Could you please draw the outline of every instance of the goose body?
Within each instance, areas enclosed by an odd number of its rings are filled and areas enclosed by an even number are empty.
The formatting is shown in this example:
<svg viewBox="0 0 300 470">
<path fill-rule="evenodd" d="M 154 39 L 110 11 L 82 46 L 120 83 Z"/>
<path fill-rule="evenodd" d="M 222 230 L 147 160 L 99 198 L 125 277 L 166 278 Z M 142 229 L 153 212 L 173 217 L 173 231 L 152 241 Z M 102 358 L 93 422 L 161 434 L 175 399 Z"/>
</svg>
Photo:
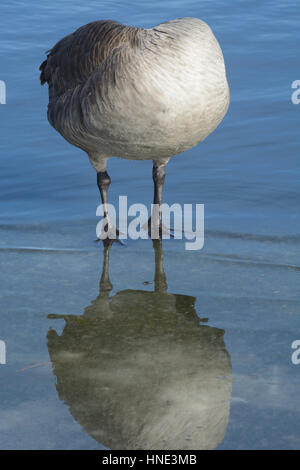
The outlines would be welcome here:
<svg viewBox="0 0 300 470">
<path fill-rule="evenodd" d="M 103 201 L 103 181 L 110 181 L 106 169 L 107 160 L 112 156 L 140 160 L 153 159 L 155 169 L 164 167 L 170 157 L 196 145 L 208 136 L 223 119 L 229 104 L 229 90 L 222 51 L 209 26 L 198 18 L 181 18 L 164 23 L 149 29 L 125 26 L 115 21 L 98 21 L 87 24 L 61 40 L 50 50 L 46 60 L 41 65 L 41 84 L 47 82 L 49 86 L 48 120 L 53 127 L 69 142 L 85 151 L 98 174 L 98 183 Z"/>
</svg>

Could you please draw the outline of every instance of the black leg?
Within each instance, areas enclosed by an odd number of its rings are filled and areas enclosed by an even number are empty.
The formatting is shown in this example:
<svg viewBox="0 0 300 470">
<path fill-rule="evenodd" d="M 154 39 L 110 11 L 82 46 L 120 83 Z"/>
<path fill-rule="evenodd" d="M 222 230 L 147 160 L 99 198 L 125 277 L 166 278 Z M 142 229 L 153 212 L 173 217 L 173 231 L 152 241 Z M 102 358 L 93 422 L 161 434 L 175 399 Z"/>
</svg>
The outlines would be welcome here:
<svg viewBox="0 0 300 470">
<path fill-rule="evenodd" d="M 162 194 L 166 171 L 165 170 L 165 164 L 160 164 L 154 163 L 153 166 L 152 174 L 154 185 L 154 204 L 158 204 L 160 207 L 162 203 Z"/>
<path fill-rule="evenodd" d="M 101 196 L 102 203 L 104 207 L 104 217 L 108 217 L 108 210 L 107 206 L 108 202 L 108 191 L 111 181 L 111 179 L 106 170 L 103 172 L 98 172 L 97 175 L 97 183 Z"/>
<path fill-rule="evenodd" d="M 105 246 L 111 245 L 114 241 L 118 241 L 121 244 L 123 244 L 119 238 L 119 230 L 114 227 L 111 222 L 109 218 L 108 209 L 108 191 L 111 181 L 111 179 L 106 170 L 103 172 L 97 172 L 97 183 L 101 196 L 102 203 L 103 207 L 104 217 L 107 223 L 104 225 L 103 230 L 101 236 L 98 240 L 102 240 Z"/>
<path fill-rule="evenodd" d="M 161 215 L 162 195 L 165 178 L 166 171 L 165 170 L 165 164 L 154 162 L 153 167 L 152 174 L 154 185 L 154 206 L 153 211 L 148 223 L 148 230 L 150 235 L 152 239 L 162 239 L 162 220 Z"/>
</svg>

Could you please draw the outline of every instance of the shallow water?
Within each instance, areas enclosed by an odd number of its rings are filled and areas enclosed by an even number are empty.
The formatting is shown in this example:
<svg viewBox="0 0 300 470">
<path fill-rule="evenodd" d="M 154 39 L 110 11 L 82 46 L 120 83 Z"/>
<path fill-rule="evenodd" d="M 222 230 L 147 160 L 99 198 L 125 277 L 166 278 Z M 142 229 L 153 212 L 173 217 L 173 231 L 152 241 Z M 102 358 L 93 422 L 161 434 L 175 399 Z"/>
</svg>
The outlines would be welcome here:
<svg viewBox="0 0 300 470">
<path fill-rule="evenodd" d="M 299 7 L 297 0 L 253 2 L 238 0 L 152 2 L 122 1 L 9 1 L 1 2 L 0 77 L 7 85 L 7 105 L 0 105 L 1 132 L 0 241 L 1 274 L 0 309 L 0 339 L 6 343 L 6 365 L 0 365 L 0 449 L 204 448 L 233 449 L 275 448 L 300 449 L 300 365 L 293 365 L 291 343 L 300 338 L 299 307 L 300 232 L 299 215 L 299 106 L 291 104 L 291 83 L 298 79 Z M 166 202 L 205 203 L 205 244 L 202 251 L 185 252 L 183 240 L 163 241 L 163 252 L 149 241 L 128 241 L 127 247 L 112 246 L 109 262 L 101 246 L 94 243 L 99 197 L 94 171 L 81 151 L 70 146 L 50 127 L 46 119 L 47 89 L 39 86 L 38 68 L 46 52 L 57 40 L 88 21 L 104 18 L 147 27 L 181 16 L 198 16 L 210 24 L 223 48 L 231 91 L 231 108 L 219 128 L 202 144 L 172 159 L 168 165 L 164 196 Z M 129 203 L 142 202 L 149 206 L 152 195 L 151 163 L 110 159 L 111 202 L 116 204 L 119 194 L 128 194 Z"/>
</svg>

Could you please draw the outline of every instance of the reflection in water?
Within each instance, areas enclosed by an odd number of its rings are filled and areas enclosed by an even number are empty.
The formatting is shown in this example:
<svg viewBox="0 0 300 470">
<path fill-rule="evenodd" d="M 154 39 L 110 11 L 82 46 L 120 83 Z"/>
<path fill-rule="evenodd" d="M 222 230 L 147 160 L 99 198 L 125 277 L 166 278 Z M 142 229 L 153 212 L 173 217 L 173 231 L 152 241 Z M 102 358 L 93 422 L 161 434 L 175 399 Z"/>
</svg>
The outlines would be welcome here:
<svg viewBox="0 0 300 470">
<path fill-rule="evenodd" d="M 64 318 L 66 324 L 60 337 L 53 329 L 48 332 L 48 346 L 54 372 L 57 378 L 57 389 L 59 396 L 69 407 L 71 413 L 89 435 L 107 447 L 113 449 L 214 449 L 221 442 L 225 434 L 228 420 L 232 381 L 230 356 L 225 348 L 223 339 L 224 331 L 201 324 L 194 307 L 196 299 L 190 296 L 167 293 L 167 284 L 163 266 L 161 241 L 154 241 L 155 257 L 155 292 L 139 290 L 123 290 L 110 297 L 112 287 L 108 276 L 109 247 L 104 248 L 104 260 L 99 296 L 84 312 L 83 316 L 67 315 L 51 315 L 50 318 Z"/>
</svg>

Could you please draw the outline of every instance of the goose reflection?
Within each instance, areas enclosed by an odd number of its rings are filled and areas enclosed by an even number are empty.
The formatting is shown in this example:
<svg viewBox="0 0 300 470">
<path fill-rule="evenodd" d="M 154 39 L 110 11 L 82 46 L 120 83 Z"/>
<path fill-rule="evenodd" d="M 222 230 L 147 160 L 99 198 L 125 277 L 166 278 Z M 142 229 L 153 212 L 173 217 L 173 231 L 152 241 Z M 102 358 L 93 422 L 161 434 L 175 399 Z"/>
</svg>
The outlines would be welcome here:
<svg viewBox="0 0 300 470">
<path fill-rule="evenodd" d="M 99 296 L 85 310 L 83 316 L 67 315 L 49 315 L 50 318 L 64 318 L 65 326 L 60 337 L 52 328 L 48 333 L 48 348 L 54 371 L 59 396 L 69 407 L 70 412 L 88 434 L 105 446 L 111 449 L 179 450 L 215 449 L 224 437 L 228 421 L 232 382 L 230 357 L 223 342 L 224 330 L 201 324 L 195 309 L 195 298 L 187 295 L 169 294 L 163 266 L 162 242 L 156 239 L 153 243 L 155 254 L 155 286 L 153 292 L 142 290 L 124 290 L 111 295 L 112 286 L 109 279 L 109 247 L 104 247 L 104 257 Z"/>
</svg>

